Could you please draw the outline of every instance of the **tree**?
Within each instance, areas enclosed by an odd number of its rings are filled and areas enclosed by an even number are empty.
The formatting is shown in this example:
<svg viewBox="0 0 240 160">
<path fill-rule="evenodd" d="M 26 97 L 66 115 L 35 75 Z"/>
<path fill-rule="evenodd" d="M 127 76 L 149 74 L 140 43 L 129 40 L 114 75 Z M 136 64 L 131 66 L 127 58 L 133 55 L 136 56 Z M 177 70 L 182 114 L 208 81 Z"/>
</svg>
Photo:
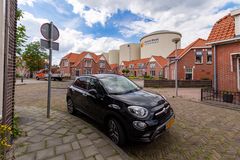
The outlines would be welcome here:
<svg viewBox="0 0 240 160">
<path fill-rule="evenodd" d="M 37 71 L 43 68 L 44 68 L 45 62 L 48 57 L 48 55 L 41 49 L 40 44 L 39 42 L 32 42 L 28 44 L 27 43 L 24 53 L 22 55 L 23 60 L 26 62 L 26 65 L 30 72 Z"/>
<path fill-rule="evenodd" d="M 26 29 L 25 26 L 20 23 L 19 23 L 17 27 L 16 36 L 16 52 L 19 57 L 21 55 L 23 51 L 23 47 L 24 47 L 28 37 L 27 37 L 26 33 Z M 23 14 L 22 10 L 18 9 L 17 8 L 16 16 L 18 23 L 21 19 L 22 17 L 23 19 Z"/>
<path fill-rule="evenodd" d="M 127 74 L 130 72 L 127 68 L 125 72 Z"/>
</svg>

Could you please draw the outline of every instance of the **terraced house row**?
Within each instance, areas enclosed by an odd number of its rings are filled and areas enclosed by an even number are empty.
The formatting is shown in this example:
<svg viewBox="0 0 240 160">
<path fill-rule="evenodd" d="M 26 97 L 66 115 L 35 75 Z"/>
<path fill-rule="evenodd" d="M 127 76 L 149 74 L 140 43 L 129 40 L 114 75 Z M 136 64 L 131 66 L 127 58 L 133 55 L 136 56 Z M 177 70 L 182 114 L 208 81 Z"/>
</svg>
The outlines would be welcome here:
<svg viewBox="0 0 240 160">
<path fill-rule="evenodd" d="M 74 78 L 74 77 L 86 74 L 90 74 L 107 73 L 112 72 L 110 66 L 103 55 L 96 55 L 95 53 L 91 52 L 82 52 L 80 53 L 70 53 L 63 57 L 60 62 L 60 70 L 64 77 Z"/>
</svg>

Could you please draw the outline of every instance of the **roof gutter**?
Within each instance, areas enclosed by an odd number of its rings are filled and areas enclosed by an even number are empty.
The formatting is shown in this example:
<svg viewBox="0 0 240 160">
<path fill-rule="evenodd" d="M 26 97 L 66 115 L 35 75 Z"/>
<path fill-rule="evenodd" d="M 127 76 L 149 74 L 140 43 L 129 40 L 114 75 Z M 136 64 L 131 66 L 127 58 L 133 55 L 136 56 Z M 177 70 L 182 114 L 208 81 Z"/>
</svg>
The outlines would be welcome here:
<svg viewBox="0 0 240 160">
<path fill-rule="evenodd" d="M 240 36 L 236 37 L 230 39 L 217 41 L 214 42 L 206 43 L 208 45 L 213 45 L 226 44 L 240 41 Z"/>
</svg>

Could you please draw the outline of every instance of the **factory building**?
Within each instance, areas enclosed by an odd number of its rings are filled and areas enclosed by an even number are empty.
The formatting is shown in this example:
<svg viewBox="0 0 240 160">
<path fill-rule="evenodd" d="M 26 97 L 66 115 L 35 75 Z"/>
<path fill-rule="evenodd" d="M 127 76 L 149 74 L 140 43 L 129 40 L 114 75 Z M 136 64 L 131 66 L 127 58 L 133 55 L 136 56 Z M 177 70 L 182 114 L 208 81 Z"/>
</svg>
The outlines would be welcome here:
<svg viewBox="0 0 240 160">
<path fill-rule="evenodd" d="M 119 64 L 119 50 L 110 50 L 108 54 L 108 63 L 111 64 Z"/>
<path fill-rule="evenodd" d="M 172 31 L 164 30 L 159 30 L 161 31 L 156 31 L 151 33 L 144 36 L 140 39 L 141 56 L 140 57 L 141 59 L 146 58 L 148 58 L 154 55 L 155 56 L 161 56 L 165 58 L 167 57 L 169 53 L 176 49 L 175 43 L 174 43 L 171 41 L 175 38 L 181 38 L 182 36 L 180 33 Z M 181 48 L 181 43 L 178 43 L 178 48 Z"/>
<path fill-rule="evenodd" d="M 120 65 L 122 61 L 129 61 L 136 60 L 140 59 L 140 44 L 136 43 L 131 43 L 127 44 L 124 44 L 120 46 L 119 59 L 119 63 Z"/>
</svg>

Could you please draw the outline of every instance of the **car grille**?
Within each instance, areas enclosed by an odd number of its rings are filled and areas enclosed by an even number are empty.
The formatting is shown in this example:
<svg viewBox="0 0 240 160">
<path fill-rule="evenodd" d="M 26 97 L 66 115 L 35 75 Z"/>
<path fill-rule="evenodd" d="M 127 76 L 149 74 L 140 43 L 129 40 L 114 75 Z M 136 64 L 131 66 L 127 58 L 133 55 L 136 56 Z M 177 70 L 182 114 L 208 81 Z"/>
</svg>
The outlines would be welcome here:
<svg viewBox="0 0 240 160">
<path fill-rule="evenodd" d="M 155 106 L 153 109 L 155 108 L 156 112 L 155 110 L 153 119 L 157 119 L 160 123 L 161 124 L 165 122 L 171 117 L 172 113 L 172 111 L 169 104 L 167 103 L 162 104 L 164 105 L 160 105 L 162 106 L 157 108 L 159 108 L 157 111 Z"/>
</svg>

